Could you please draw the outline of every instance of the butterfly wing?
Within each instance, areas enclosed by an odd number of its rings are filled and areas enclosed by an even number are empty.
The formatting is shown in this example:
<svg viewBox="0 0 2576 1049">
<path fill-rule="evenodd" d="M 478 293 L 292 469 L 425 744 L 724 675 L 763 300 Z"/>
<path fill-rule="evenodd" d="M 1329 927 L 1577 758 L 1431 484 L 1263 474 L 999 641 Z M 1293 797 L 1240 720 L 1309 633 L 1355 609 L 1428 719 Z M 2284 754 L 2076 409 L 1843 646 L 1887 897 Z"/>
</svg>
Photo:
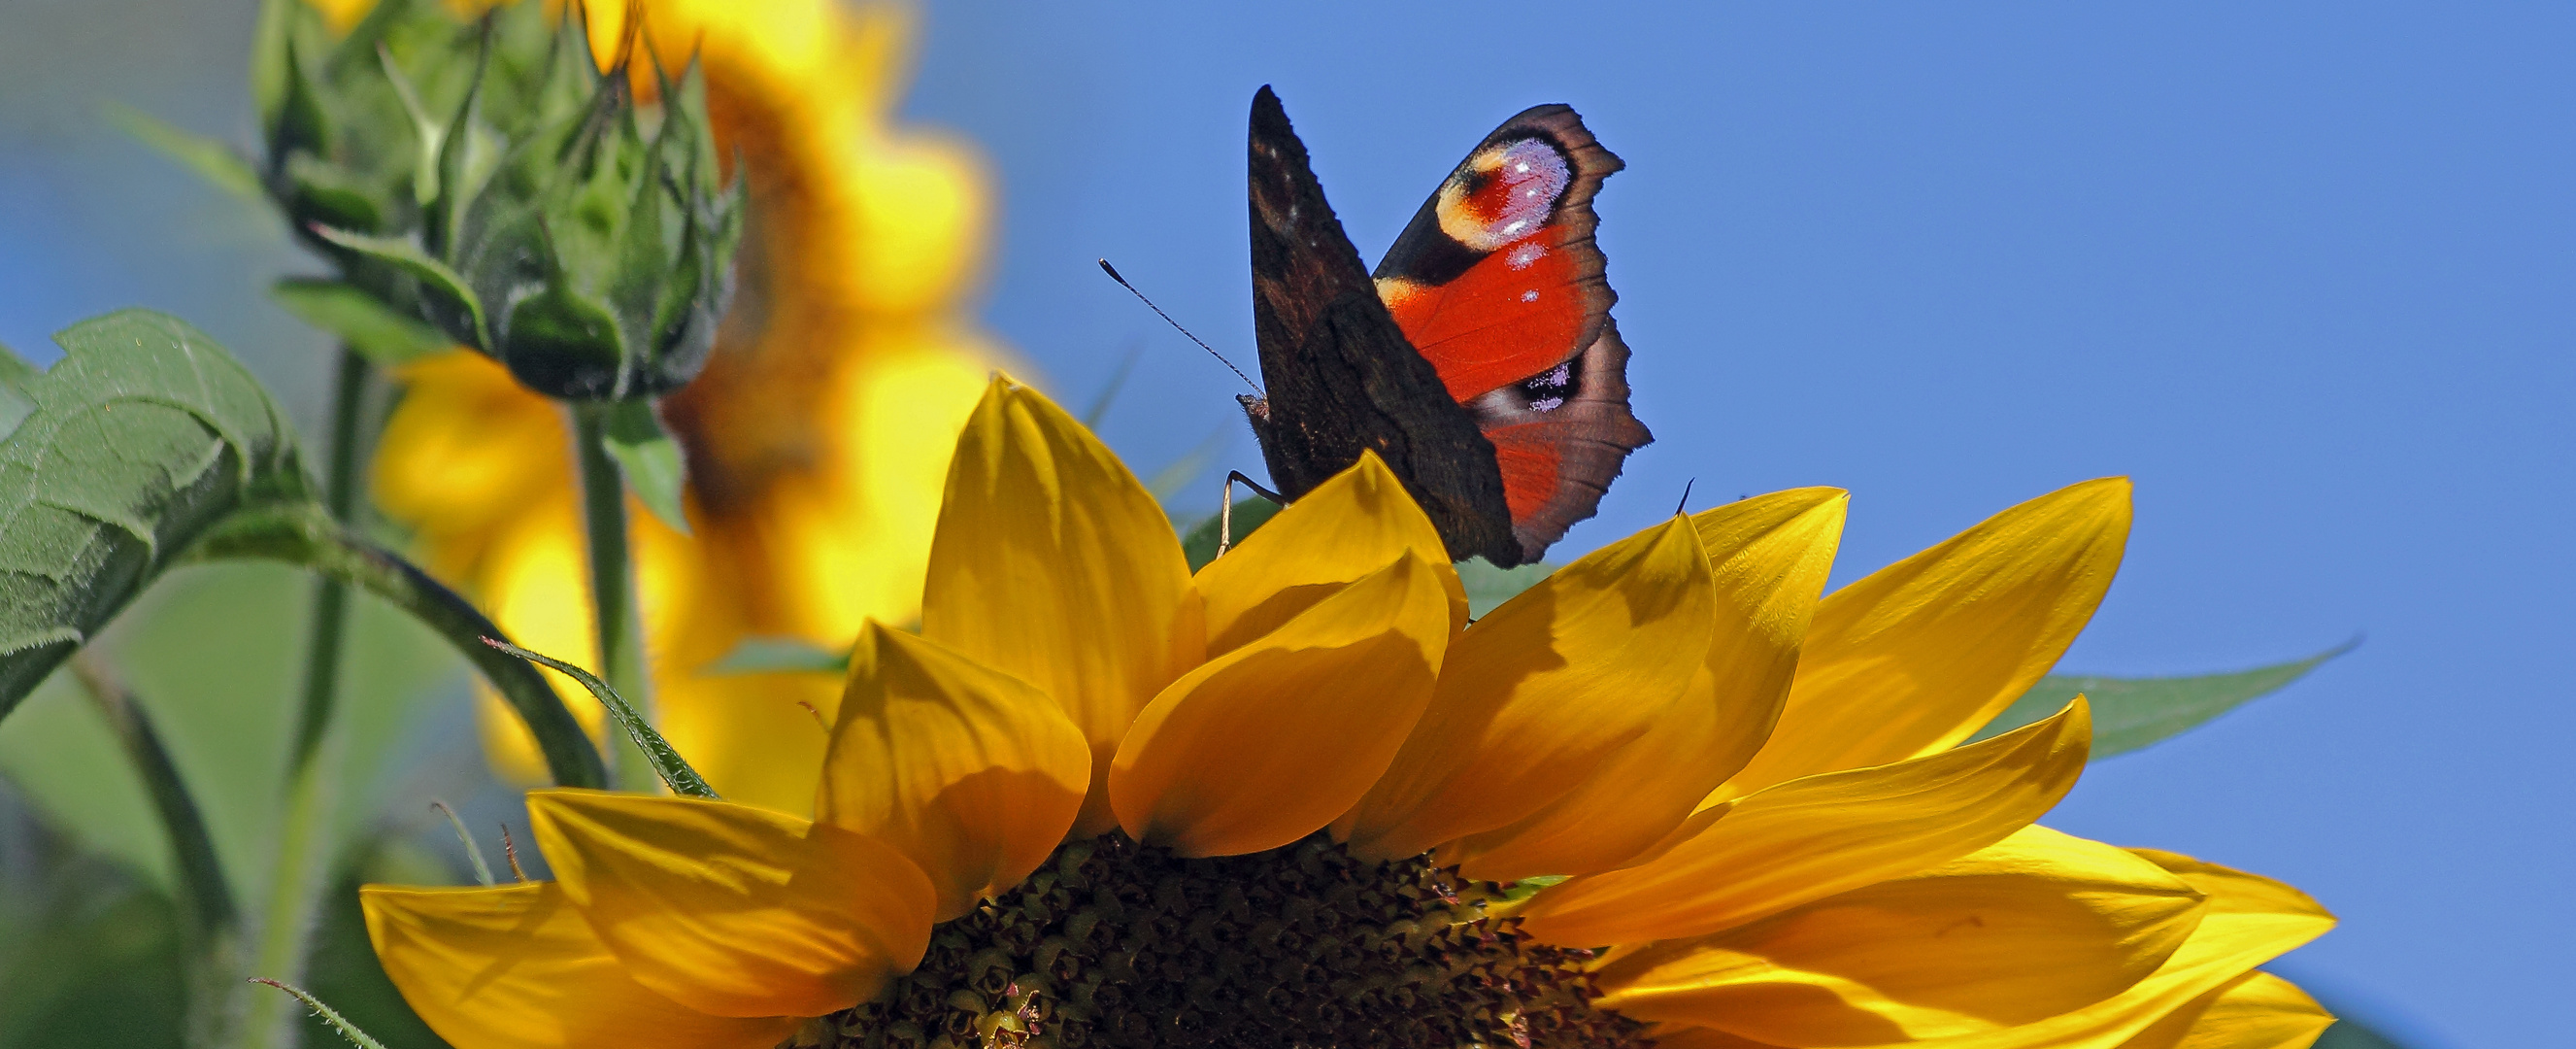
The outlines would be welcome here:
<svg viewBox="0 0 2576 1049">
<path fill-rule="evenodd" d="M 1249 131 L 1249 185 L 1254 314 L 1266 397 L 1241 397 L 1275 484 L 1293 500 L 1374 449 L 1398 475 L 1437 527 L 1453 559 L 1481 555 L 1503 567 L 1522 563 L 1525 546 L 1514 536 L 1496 445 L 1481 432 L 1477 419 L 1448 392 L 1437 369 L 1410 345 L 1333 212 L 1276 95 L 1265 86 L 1254 97 Z"/>
<path fill-rule="evenodd" d="M 1433 365 L 1451 396 L 1465 406 L 1496 448 L 1515 537 L 1533 561 L 1575 522 L 1590 517 L 1629 453 L 1653 439 L 1628 408 L 1627 353 L 1609 313 L 1616 297 L 1607 283 L 1592 202 L 1604 179 L 1625 165 L 1594 138 L 1571 107 L 1543 104 L 1507 120 L 1468 153 L 1400 235 L 1374 274 L 1377 290 L 1410 343 Z"/>
</svg>

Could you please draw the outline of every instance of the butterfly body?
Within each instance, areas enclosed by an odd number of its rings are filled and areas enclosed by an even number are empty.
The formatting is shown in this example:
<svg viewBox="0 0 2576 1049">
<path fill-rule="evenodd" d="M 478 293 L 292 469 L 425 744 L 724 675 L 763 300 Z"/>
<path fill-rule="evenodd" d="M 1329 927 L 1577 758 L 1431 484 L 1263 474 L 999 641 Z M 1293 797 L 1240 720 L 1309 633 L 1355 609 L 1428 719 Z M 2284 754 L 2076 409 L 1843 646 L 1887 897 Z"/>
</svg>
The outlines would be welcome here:
<svg viewBox="0 0 2576 1049">
<path fill-rule="evenodd" d="M 1593 236 L 1591 201 L 1604 177 L 1622 166 L 1565 106 L 1535 106 L 1498 127 L 1443 181 L 1372 274 L 1340 227 L 1276 96 L 1266 88 L 1255 96 L 1249 136 L 1249 176 L 1255 326 L 1267 396 L 1241 398 L 1276 486 L 1292 500 L 1372 449 L 1391 466 L 1438 527 L 1454 559 L 1480 556 L 1503 567 L 1535 560 L 1575 521 L 1591 516 L 1627 453 L 1652 439 L 1627 409 L 1626 350 L 1607 311 L 1614 301 Z"/>
</svg>

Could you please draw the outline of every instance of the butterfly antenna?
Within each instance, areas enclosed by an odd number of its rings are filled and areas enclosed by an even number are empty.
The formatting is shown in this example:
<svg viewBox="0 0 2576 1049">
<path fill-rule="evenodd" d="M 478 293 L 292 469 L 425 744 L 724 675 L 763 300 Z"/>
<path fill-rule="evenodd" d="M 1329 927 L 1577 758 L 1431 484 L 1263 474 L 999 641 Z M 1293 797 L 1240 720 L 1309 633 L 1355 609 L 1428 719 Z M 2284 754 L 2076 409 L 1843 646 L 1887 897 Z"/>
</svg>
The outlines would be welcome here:
<svg viewBox="0 0 2576 1049">
<path fill-rule="evenodd" d="M 1241 379 L 1258 395 L 1266 396 L 1266 392 L 1245 373 L 1212 347 L 1180 324 L 1126 280 L 1106 259 L 1098 259 L 1098 264 L 1105 274 L 1135 296 L 1169 324 L 1218 360 Z"/>
<path fill-rule="evenodd" d="M 1681 497 L 1676 506 L 1675 516 L 1680 516 L 1686 512 L 1687 502 L 1695 483 L 1695 477 L 1687 481 Z"/>
</svg>

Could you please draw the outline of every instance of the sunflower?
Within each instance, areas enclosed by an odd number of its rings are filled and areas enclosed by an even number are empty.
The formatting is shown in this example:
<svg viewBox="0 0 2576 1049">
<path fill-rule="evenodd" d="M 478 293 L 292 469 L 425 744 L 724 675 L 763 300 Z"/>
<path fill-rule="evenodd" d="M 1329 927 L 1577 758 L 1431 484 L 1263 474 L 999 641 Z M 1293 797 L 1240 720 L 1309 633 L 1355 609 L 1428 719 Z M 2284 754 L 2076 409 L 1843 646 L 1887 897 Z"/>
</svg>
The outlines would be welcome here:
<svg viewBox="0 0 2576 1049">
<path fill-rule="evenodd" d="M 659 725 L 738 798 L 796 812 L 810 803 L 824 744 L 808 710 L 830 707 L 834 689 L 807 676 L 723 677 L 702 672 L 749 635 L 781 636 L 843 646 L 864 621 L 914 618 L 947 451 L 999 352 L 966 318 L 988 196 L 977 165 L 963 148 L 892 124 L 909 27 L 900 11 L 817 0 L 655 0 L 646 29 L 669 50 L 690 46 L 704 69 L 721 148 L 749 187 L 750 213 L 735 302 L 705 373 L 661 407 L 690 455 L 685 536 L 630 504 Z M 561 407 L 517 385 L 499 363 L 459 350 L 407 368 L 407 395 L 388 422 L 372 471 L 377 503 L 415 531 L 431 568 L 475 595 L 514 638 L 596 666 L 569 426 Z M 488 752 L 503 775 L 527 784 L 543 778 L 532 738 L 488 691 L 479 712 Z M 591 3 L 594 41 L 615 42 L 627 4 Z M 557 677 L 565 700 L 598 731 L 602 711 L 583 689 Z"/>
<path fill-rule="evenodd" d="M 1097 439 L 1040 394 L 997 377 L 963 428 L 939 511 L 917 633 L 870 623 L 859 634 L 808 817 L 737 801 L 557 790 L 530 793 L 531 820 L 556 880 L 483 888 L 367 887 L 363 902 L 378 957 L 417 1012 L 459 1049 L 582 1046 L 1251 1046 L 2128 1047 L 2303 1047 L 2330 1019 L 2295 988 L 2254 968 L 2332 925 L 2317 904 L 2285 885 L 2173 854 L 2115 848 L 2034 826 L 2083 769 L 2090 733 L 2084 702 L 2001 737 L 1957 745 L 2055 662 L 2107 588 L 2128 531 L 2127 483 L 2091 481 L 2036 499 L 1820 600 L 1846 501 L 1831 488 L 1786 491 L 1671 520 L 1579 559 L 1470 626 L 1462 589 L 1429 522 L 1374 455 L 1318 488 L 1194 576 L 1154 499 Z"/>
</svg>

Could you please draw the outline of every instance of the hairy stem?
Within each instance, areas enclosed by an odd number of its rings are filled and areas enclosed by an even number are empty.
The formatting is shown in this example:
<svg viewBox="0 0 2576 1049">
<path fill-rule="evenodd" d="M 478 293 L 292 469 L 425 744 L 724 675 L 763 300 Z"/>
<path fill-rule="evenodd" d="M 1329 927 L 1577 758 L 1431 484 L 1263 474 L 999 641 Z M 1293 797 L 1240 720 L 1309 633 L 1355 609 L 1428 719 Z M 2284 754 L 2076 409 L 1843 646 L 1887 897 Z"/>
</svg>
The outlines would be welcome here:
<svg viewBox="0 0 2576 1049">
<path fill-rule="evenodd" d="M 571 406 L 582 493 L 595 626 L 602 678 L 649 722 L 652 710 L 649 676 L 646 671 L 640 610 L 630 552 L 624 487 L 618 465 L 605 448 L 609 404 L 575 401 Z M 620 733 L 611 733 L 610 745 L 615 755 L 617 781 L 628 789 L 648 790 L 655 781 L 653 766 L 643 751 Z"/>
<path fill-rule="evenodd" d="M 260 926 L 253 974 L 300 981 L 311 929 L 322 902 L 317 888 L 329 860 L 330 794 L 326 787 L 338 769 L 323 745 L 333 721 L 345 651 L 349 587 L 340 579 L 324 576 L 314 581 L 312 627 L 287 774 L 284 818 L 280 827 L 264 918 Z M 344 345 L 336 361 L 329 436 L 329 459 L 322 493 L 329 518 L 346 528 L 358 503 L 363 407 L 372 369 L 367 359 Z M 284 1047 L 296 1043 L 296 1016 L 271 996 L 257 996 L 248 1001 L 248 1021 L 240 1028 L 248 1047 Z"/>
</svg>

